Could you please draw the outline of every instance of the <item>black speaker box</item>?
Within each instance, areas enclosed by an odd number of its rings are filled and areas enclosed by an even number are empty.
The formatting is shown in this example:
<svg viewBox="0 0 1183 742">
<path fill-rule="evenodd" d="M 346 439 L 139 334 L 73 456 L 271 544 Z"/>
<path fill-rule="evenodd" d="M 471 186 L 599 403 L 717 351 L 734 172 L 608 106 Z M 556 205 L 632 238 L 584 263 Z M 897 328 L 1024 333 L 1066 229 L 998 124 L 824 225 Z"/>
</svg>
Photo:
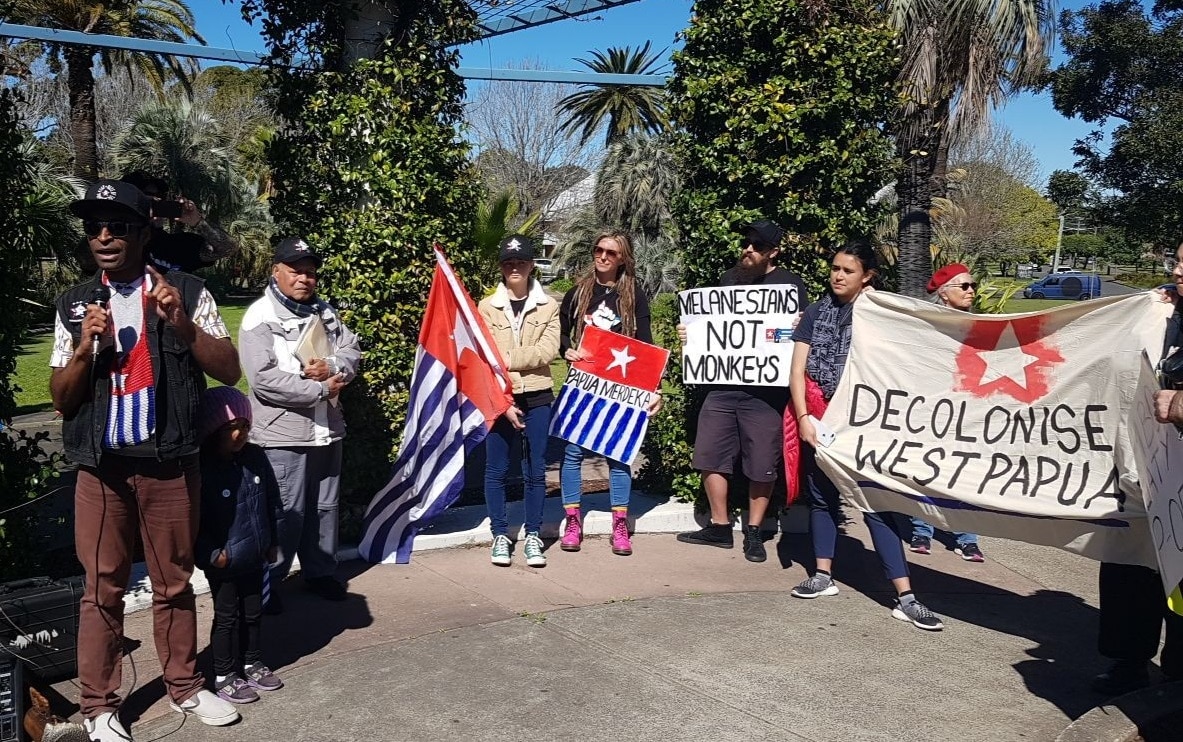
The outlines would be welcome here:
<svg viewBox="0 0 1183 742">
<path fill-rule="evenodd" d="M 50 681 L 73 677 L 77 674 L 76 650 L 78 629 L 79 603 L 83 588 L 83 577 L 60 580 L 39 577 L 0 584 L 0 655 L 21 660 L 26 670 L 39 679 Z"/>
<path fill-rule="evenodd" d="M 0 654 L 0 742 L 19 742 L 22 737 L 25 689 L 22 674 L 22 663 L 9 656 Z"/>
</svg>

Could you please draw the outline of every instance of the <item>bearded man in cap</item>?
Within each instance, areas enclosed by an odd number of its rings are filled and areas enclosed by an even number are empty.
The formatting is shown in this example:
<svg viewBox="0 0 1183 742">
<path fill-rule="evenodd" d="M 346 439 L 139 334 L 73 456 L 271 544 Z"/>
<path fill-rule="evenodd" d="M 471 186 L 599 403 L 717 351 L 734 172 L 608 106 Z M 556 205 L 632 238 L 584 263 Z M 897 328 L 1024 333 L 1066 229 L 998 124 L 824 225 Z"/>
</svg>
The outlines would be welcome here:
<svg viewBox="0 0 1183 742">
<path fill-rule="evenodd" d="M 243 367 L 250 385 L 253 419 L 251 441 L 263 447 L 276 475 L 284 510 L 279 530 L 280 561 L 271 569 L 271 585 L 278 586 L 291 569 L 293 557 L 298 554 L 306 589 L 328 600 L 345 600 L 346 586 L 336 579 L 338 535 L 338 502 L 345 428 L 339 397 L 341 390 L 355 378 L 361 356 L 357 337 L 343 324 L 335 309 L 317 295 L 318 271 L 324 260 L 302 238 L 286 238 L 277 245 L 273 261 L 273 274 L 265 293 L 246 310 L 240 329 Z M 266 611 L 276 614 L 283 609 L 278 590 L 273 588 Z"/>
<path fill-rule="evenodd" d="M 711 521 L 701 530 L 677 534 L 678 541 L 733 549 L 733 535 L 728 506 L 729 479 L 738 460 L 742 460 L 742 470 L 749 483 L 749 520 L 744 532 L 743 549 L 747 561 L 762 562 L 767 558 L 760 527 L 766 513 L 783 458 L 781 428 L 784 411 L 788 401 L 788 387 L 746 386 L 713 386 L 700 409 L 692 466 L 701 472 L 710 507 Z M 770 220 L 760 220 L 740 226 L 740 257 L 737 265 L 722 274 L 718 286 L 787 284 L 795 287 L 800 311 L 808 304 L 805 285 L 800 276 L 778 267 L 776 263 L 787 232 Z M 677 332 L 685 343 L 685 325 L 679 325 Z"/>
<path fill-rule="evenodd" d="M 81 712 L 91 740 L 131 740 L 118 717 L 122 665 L 124 592 L 129 579 L 137 529 L 142 539 L 153 595 L 154 638 L 172 708 L 213 725 L 229 724 L 239 718 L 234 708 L 205 689 L 196 667 L 195 599 L 190 585 L 199 512 L 198 411 L 206 374 L 230 386 L 239 380 L 240 370 L 236 353 L 212 296 L 197 277 L 173 271 L 163 275 L 147 262 L 146 247 L 151 235 L 149 201 L 134 185 L 101 179 L 69 208 L 81 220 L 98 273 L 57 297 L 51 383 L 53 405 L 62 415 L 65 454 L 78 465 L 75 499 L 75 546 L 86 575 L 80 606 L 77 652 Z"/>
</svg>

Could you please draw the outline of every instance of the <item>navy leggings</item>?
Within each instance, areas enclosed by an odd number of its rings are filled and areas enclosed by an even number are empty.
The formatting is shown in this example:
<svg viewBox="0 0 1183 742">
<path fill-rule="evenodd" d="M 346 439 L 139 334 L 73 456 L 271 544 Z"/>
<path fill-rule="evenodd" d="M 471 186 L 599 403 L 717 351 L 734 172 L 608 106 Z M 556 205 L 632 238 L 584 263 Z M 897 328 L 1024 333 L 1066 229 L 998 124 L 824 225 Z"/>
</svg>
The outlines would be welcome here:
<svg viewBox="0 0 1183 742">
<path fill-rule="evenodd" d="M 809 498 L 811 534 L 815 558 L 834 559 L 837 537 L 837 526 L 842 518 L 840 496 L 835 486 L 817 464 L 813 447 L 802 441 L 800 450 Z M 908 576 L 908 568 L 900 535 L 893 527 L 896 520 L 894 513 L 864 513 L 864 521 L 869 528 L 873 544 L 880 559 L 886 577 L 889 581 Z"/>
</svg>

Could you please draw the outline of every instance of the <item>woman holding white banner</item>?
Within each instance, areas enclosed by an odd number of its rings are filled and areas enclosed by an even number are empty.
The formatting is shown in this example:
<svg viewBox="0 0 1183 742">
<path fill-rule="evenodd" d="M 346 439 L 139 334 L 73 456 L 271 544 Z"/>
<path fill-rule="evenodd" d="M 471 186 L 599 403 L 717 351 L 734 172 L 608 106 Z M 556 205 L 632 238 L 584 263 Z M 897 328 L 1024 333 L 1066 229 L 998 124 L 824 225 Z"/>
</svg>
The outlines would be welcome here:
<svg viewBox="0 0 1183 742">
<path fill-rule="evenodd" d="M 506 482 L 510 468 L 509 454 L 514 442 L 520 439 L 525 453 L 524 482 L 524 518 L 525 536 L 523 550 L 528 567 L 545 567 L 546 561 L 540 536 L 545 496 L 545 458 L 550 420 L 550 407 L 554 399 L 550 362 L 557 357 L 559 349 L 558 305 L 531 275 L 534 268 L 535 249 L 533 241 L 525 235 L 513 234 L 502 240 L 499 257 L 502 280 L 494 294 L 482 300 L 478 308 L 507 366 L 513 386 L 514 406 L 494 424 L 485 441 L 486 453 L 485 496 L 493 539 L 491 560 L 494 565 L 510 566 L 512 557 L 506 512 Z"/>
<path fill-rule="evenodd" d="M 594 243 L 592 265 L 563 299 L 560 311 L 562 354 L 568 362 L 591 360 L 579 347 L 582 331 L 588 324 L 652 344 L 648 299 L 637 285 L 634 254 L 629 236 L 621 231 L 609 231 L 599 235 Z M 573 443 L 566 443 L 561 471 L 561 488 L 565 519 L 560 546 L 563 551 L 580 551 L 582 541 L 581 470 L 584 449 Z M 631 466 L 607 457 L 612 526 L 611 544 L 614 555 L 629 556 L 632 551 L 627 519 L 632 483 Z M 661 396 L 656 394 L 647 411 L 650 416 L 661 408 Z"/>
<path fill-rule="evenodd" d="M 831 573 L 837 538 L 837 527 L 842 517 L 838 490 L 817 464 L 814 453 L 819 443 L 820 419 L 840 380 L 850 348 L 854 303 L 863 292 L 871 289 L 878 270 L 878 258 L 869 240 L 860 238 L 847 243 L 832 257 L 829 292 L 806 310 L 794 334 L 795 344 L 791 369 L 790 389 L 795 420 L 786 418 L 786 432 L 797 431 L 802 442 L 801 455 L 811 510 L 811 532 L 816 564 L 816 572 L 792 590 L 792 596 L 809 599 L 838 594 Z M 912 592 L 902 541 L 880 513 L 863 513 L 886 575 L 898 592 L 898 599 L 891 615 L 921 629 L 935 631 L 943 629 L 942 621 L 919 601 Z"/>
<path fill-rule="evenodd" d="M 926 288 L 933 296 L 934 303 L 956 310 L 968 312 L 972 311 L 976 293 L 977 285 L 966 265 L 954 263 L 942 267 L 933 274 Z M 921 517 L 911 517 L 912 533 L 909 548 L 914 553 L 925 555 L 931 552 L 931 542 L 935 532 L 935 528 Z M 978 536 L 972 533 L 954 532 L 952 535 L 957 545 L 956 552 L 963 560 L 973 562 L 985 562 L 984 557 L 978 544 Z"/>
</svg>

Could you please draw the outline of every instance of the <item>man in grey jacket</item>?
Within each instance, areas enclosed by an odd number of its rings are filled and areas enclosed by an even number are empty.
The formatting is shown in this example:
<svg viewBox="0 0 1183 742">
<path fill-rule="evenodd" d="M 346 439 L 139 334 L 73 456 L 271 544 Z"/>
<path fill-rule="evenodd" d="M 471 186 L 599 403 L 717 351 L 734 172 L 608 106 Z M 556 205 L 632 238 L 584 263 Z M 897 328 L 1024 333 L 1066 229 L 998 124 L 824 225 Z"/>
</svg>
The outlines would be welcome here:
<svg viewBox="0 0 1183 742">
<path fill-rule="evenodd" d="M 281 561 L 271 569 L 271 583 L 277 586 L 286 576 L 297 553 L 307 589 L 328 600 L 344 600 L 346 586 L 334 577 L 338 539 L 338 499 L 345 428 L 338 394 L 356 375 L 361 355 L 356 335 L 344 326 L 334 308 L 316 296 L 317 273 L 323 259 L 300 238 L 285 238 L 276 248 L 272 278 L 263 296 L 247 309 L 240 327 L 239 344 L 242 367 L 250 384 L 253 419 L 251 440 L 264 448 L 278 481 L 284 511 L 279 533 Z M 327 341 L 319 354 L 310 338 L 320 336 L 319 331 L 308 333 L 310 323 L 320 323 Z M 272 591 L 269 607 L 271 614 L 282 610 L 277 589 Z"/>
</svg>

